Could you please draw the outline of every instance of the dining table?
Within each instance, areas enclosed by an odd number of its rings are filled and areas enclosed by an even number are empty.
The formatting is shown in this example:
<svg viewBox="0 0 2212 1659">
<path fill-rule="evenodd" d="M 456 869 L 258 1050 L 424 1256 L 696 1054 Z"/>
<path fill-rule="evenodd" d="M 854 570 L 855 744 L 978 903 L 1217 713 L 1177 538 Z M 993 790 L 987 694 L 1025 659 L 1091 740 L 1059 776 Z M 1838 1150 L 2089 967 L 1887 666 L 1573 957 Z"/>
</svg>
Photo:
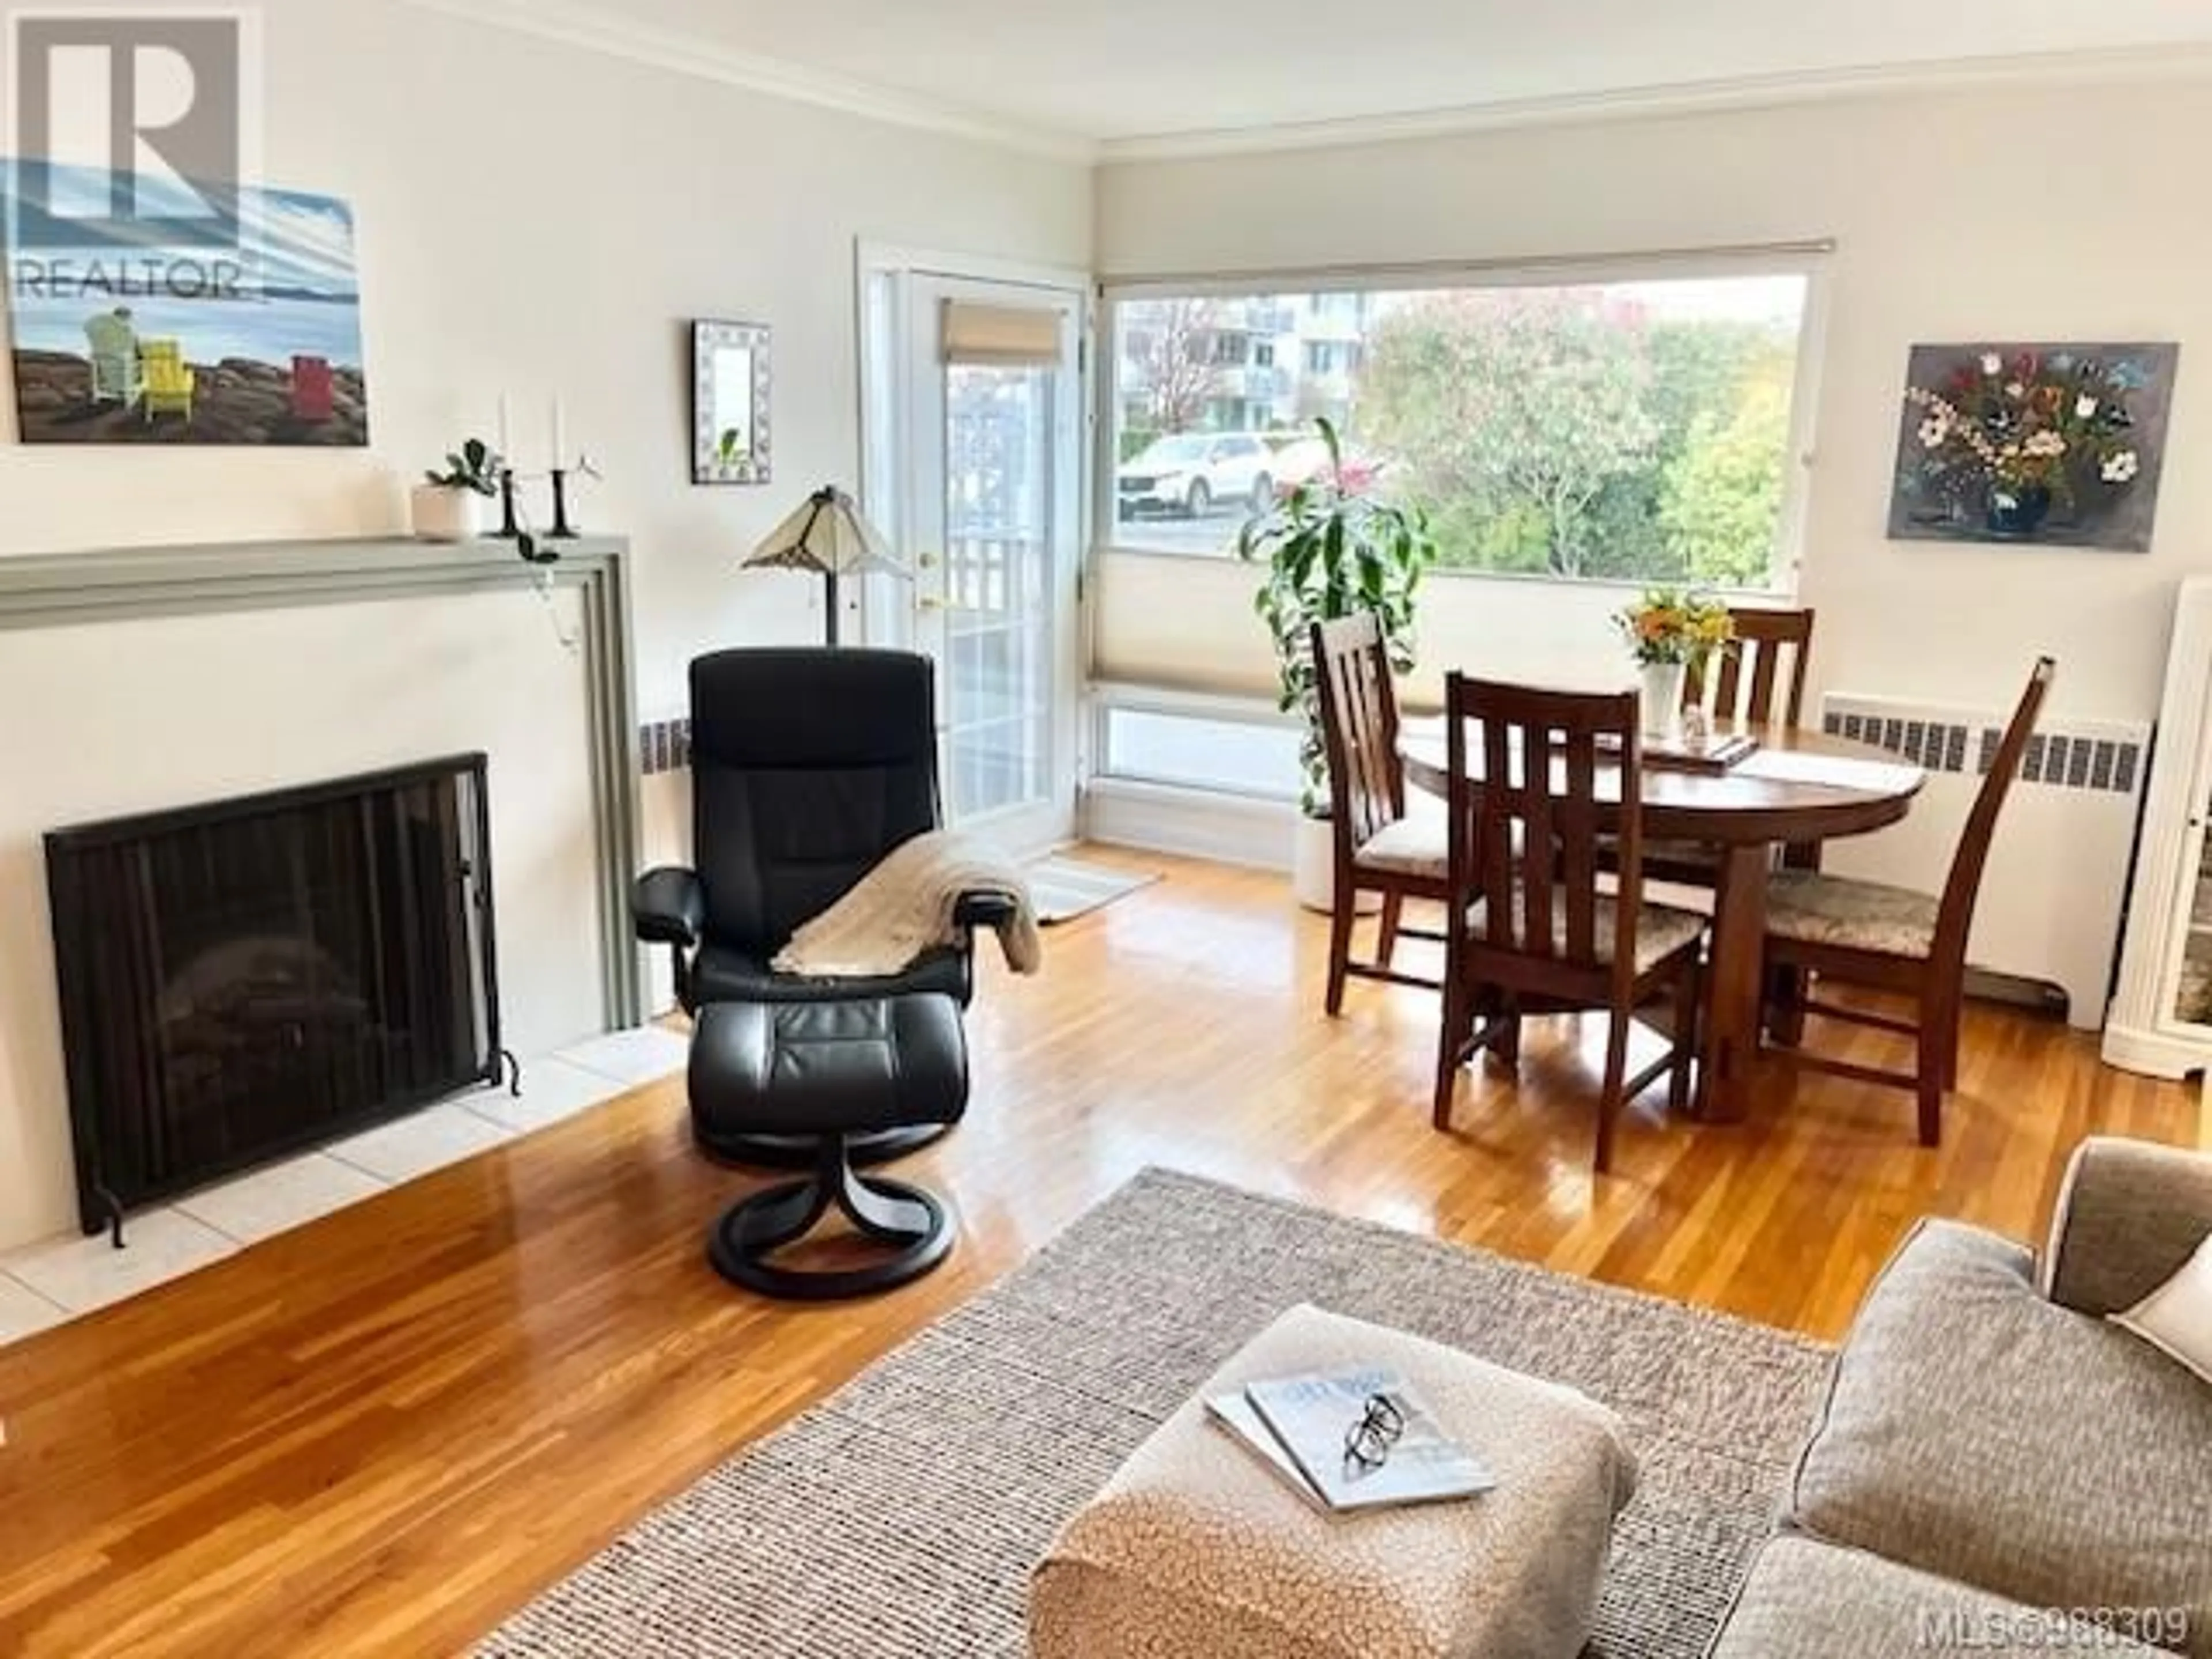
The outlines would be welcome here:
<svg viewBox="0 0 2212 1659">
<path fill-rule="evenodd" d="M 1715 881 L 1712 924 L 1699 1043 L 1696 1108 L 1698 1116 L 1714 1121 L 1740 1121 L 1748 1113 L 1764 1012 L 1763 958 L 1770 881 L 1779 848 L 1807 848 L 1883 829 L 1905 818 L 1926 778 L 1923 769 L 1884 750 L 1812 729 L 1777 724 L 1719 721 L 1706 741 L 1708 750 L 1739 736 L 1751 740 L 1750 751 L 1722 769 L 1674 764 L 1645 757 L 1638 790 L 1644 839 L 1698 842 L 1713 849 Z M 1407 783 L 1442 799 L 1449 797 L 1447 732 L 1442 718 L 1407 720 L 1400 732 L 1400 754 Z M 1601 799 L 1620 799 L 1620 767 L 1600 766 L 1596 784 Z M 1466 748 L 1471 782 L 1480 783 L 1484 745 L 1472 732 Z"/>
</svg>

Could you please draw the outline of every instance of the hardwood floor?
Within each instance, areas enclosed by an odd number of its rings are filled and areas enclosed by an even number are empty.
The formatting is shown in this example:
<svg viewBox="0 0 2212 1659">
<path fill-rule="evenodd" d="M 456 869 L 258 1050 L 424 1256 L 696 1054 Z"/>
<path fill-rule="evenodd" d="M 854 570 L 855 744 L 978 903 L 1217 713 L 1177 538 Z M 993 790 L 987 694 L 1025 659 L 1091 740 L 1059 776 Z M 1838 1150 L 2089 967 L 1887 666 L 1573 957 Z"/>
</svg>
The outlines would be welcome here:
<svg viewBox="0 0 2212 1659">
<path fill-rule="evenodd" d="M 2005 1012 L 1969 1009 L 1961 1079 L 1940 1152 L 1916 1147 L 1909 1099 L 1861 1085 L 1772 1070 L 1748 1123 L 1713 1127 L 1662 1121 L 1656 1091 L 1623 1116 L 1615 1176 L 1595 1183 L 1589 1171 L 1601 1022 L 1532 1024 L 1521 1081 L 1470 1072 L 1449 1138 L 1427 1127 L 1437 1007 L 1429 993 L 1355 985 L 1339 1022 L 1321 1014 L 1326 927 L 1291 912 L 1279 879 L 1102 849 L 1085 856 L 1168 871 L 1168 880 L 1052 934 L 1042 978 L 989 974 L 972 1019 L 977 1095 L 965 1127 L 907 1168 L 958 1201 L 964 1232 L 945 1269 L 895 1297 L 836 1309 L 769 1305 L 732 1291 L 704 1265 L 703 1230 L 727 1200 L 765 1178 L 710 1166 L 689 1149 L 679 1083 L 658 1085 L 266 1243 L 136 1301 L 0 1352 L 0 1653 L 26 1656 L 431 1656 L 463 1650 L 513 1607 L 602 1546 L 637 1514 L 1004 1272 L 1146 1163 L 1163 1163 L 1825 1336 L 1839 1333 L 1869 1279 L 1915 1217 L 1937 1211 L 2027 1237 L 2044 1224 L 2067 1150 L 2094 1129 L 2188 1143 L 2206 1136 L 2195 1091 L 2101 1069 L 2089 1039 Z M 1882 1037 L 1850 1033 L 1844 1050 L 1870 1058 Z"/>
</svg>

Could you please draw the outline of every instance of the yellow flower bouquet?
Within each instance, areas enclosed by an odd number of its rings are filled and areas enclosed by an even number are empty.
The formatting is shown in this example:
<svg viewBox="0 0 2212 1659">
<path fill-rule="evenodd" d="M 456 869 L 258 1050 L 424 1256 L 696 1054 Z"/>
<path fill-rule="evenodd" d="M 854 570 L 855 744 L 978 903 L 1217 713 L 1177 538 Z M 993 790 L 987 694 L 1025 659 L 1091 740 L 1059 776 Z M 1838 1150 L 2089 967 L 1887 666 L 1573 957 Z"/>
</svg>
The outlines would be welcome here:
<svg viewBox="0 0 2212 1659">
<path fill-rule="evenodd" d="M 1647 590 L 1637 602 L 1617 612 L 1614 620 L 1638 664 L 1647 666 L 1678 665 L 1701 669 L 1715 653 L 1726 648 L 1734 640 L 1734 623 L 1727 605 L 1711 597 L 1687 591 L 1659 587 Z"/>
</svg>

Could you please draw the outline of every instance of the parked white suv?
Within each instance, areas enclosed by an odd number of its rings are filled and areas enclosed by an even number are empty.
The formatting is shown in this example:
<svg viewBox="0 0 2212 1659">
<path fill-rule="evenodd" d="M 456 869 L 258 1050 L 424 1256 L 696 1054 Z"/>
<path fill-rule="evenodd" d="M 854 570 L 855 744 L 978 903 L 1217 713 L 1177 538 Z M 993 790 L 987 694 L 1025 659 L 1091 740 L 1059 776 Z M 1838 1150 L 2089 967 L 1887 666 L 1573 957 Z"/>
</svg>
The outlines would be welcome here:
<svg viewBox="0 0 2212 1659">
<path fill-rule="evenodd" d="M 1169 513 L 1195 518 L 1206 515 L 1218 503 L 1262 508 L 1273 501 L 1272 451 L 1261 439 L 1248 434 L 1180 434 L 1161 437 L 1117 470 L 1118 517 L 1126 520 L 1147 514 Z"/>
</svg>

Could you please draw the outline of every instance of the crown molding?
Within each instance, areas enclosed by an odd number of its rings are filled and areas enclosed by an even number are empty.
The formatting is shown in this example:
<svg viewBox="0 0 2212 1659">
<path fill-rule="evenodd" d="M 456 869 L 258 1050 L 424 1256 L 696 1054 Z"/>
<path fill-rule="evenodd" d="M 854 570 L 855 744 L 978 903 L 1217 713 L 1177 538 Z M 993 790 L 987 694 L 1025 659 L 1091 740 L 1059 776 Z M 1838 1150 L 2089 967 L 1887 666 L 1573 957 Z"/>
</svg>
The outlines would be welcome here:
<svg viewBox="0 0 2212 1659">
<path fill-rule="evenodd" d="M 1040 128 L 763 55 L 738 52 L 702 34 L 651 27 L 574 0 L 402 0 L 400 3 L 665 70 L 891 125 L 953 136 L 1061 161 L 1095 163 L 1100 149 L 1095 141 L 1074 133 Z"/>
<path fill-rule="evenodd" d="M 1908 65 L 1882 65 L 1725 78 L 1617 90 L 1542 96 L 1419 112 L 1104 139 L 1095 147 L 1100 164 L 1205 158 L 1381 143 L 1553 125 L 1593 124 L 1754 110 L 1912 94 L 2099 82 L 2176 80 L 2212 75 L 2212 43 L 1988 57 Z"/>
<path fill-rule="evenodd" d="M 1751 111 L 1897 95 L 2025 87 L 2176 80 L 2212 76 L 2212 43 L 1982 57 L 1917 64 L 1873 65 L 1735 77 L 1493 101 L 1431 110 L 1104 138 L 1030 125 L 986 112 L 736 49 L 698 33 L 646 26 L 580 0 L 399 0 L 406 4 L 658 69 L 890 125 L 945 134 L 1073 164 L 1106 165 L 1358 146 L 1522 129 Z"/>
</svg>

